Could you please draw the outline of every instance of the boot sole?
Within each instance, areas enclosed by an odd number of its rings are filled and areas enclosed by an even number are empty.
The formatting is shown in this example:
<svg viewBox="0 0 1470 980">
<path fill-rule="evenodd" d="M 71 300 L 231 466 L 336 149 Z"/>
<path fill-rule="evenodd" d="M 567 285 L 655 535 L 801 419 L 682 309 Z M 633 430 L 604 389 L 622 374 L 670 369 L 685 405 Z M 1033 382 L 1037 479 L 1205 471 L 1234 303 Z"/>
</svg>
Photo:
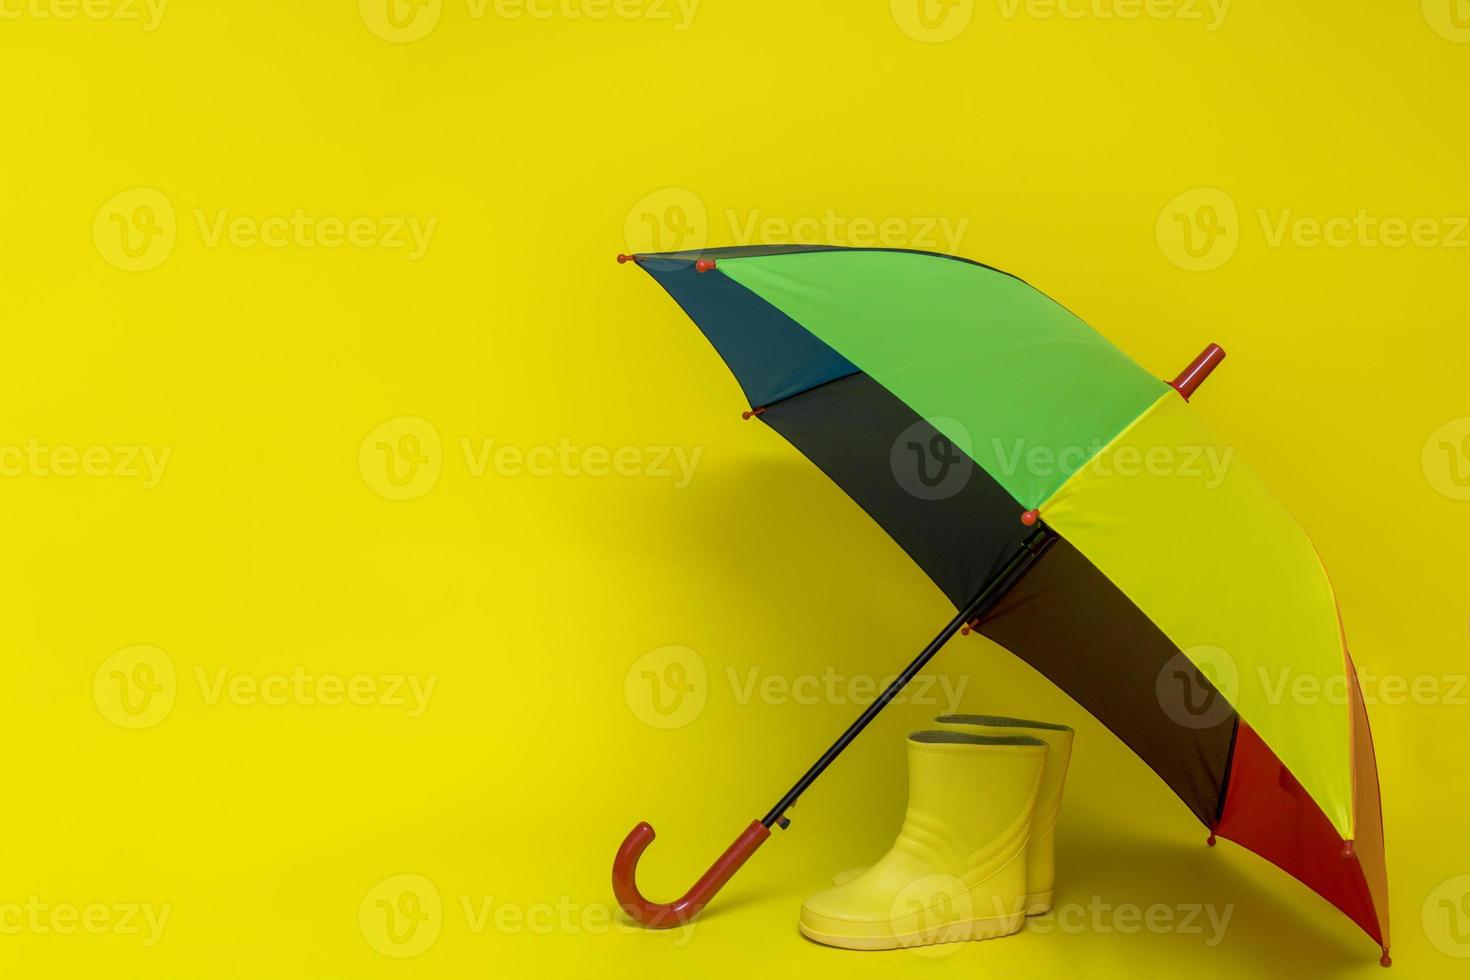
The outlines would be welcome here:
<svg viewBox="0 0 1470 980">
<path fill-rule="evenodd" d="M 823 933 L 810 928 L 804 923 L 799 923 L 799 931 L 809 939 L 824 945 L 840 948 L 863 951 L 909 948 L 967 941 L 980 941 L 1008 936 L 1019 932 L 1024 925 L 1025 913 L 998 917 L 980 918 L 945 924 L 934 929 L 900 935 L 886 934 L 863 936 L 838 935 Z"/>
</svg>

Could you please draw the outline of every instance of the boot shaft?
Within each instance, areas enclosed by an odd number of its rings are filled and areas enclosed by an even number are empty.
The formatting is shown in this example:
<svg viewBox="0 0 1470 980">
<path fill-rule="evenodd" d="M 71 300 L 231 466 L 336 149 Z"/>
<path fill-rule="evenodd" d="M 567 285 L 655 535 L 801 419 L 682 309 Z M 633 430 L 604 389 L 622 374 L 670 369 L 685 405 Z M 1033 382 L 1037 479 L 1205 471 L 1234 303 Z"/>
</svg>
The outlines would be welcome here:
<svg viewBox="0 0 1470 980">
<path fill-rule="evenodd" d="M 999 716 L 977 715 L 944 715 L 935 720 L 945 730 L 985 737 L 1022 736 L 1034 738 L 1046 743 L 1047 753 L 1040 785 L 1032 812 L 1027 852 L 1027 913 L 1036 914 L 1049 910 L 1052 904 L 1055 881 L 1055 829 L 1060 813 L 1062 795 L 1074 737 L 1074 731 L 1066 726 Z"/>
<path fill-rule="evenodd" d="M 960 731 L 934 730 L 912 733 L 908 740 L 909 772 L 909 803 L 904 826 L 916 824 L 929 839 L 941 838 L 956 851 L 956 859 L 975 852 L 1005 835 L 1021 819 L 1029 820 L 1039 794 L 1048 751 L 1046 743 L 1027 735 L 1009 733 L 1002 735 L 976 734 Z"/>
<path fill-rule="evenodd" d="M 1042 781 L 1035 807 L 1038 817 L 1049 826 L 1054 825 L 1059 809 L 1075 735 L 1073 728 L 1059 724 L 998 716 L 970 714 L 940 715 L 934 722 L 946 730 L 987 737 L 1028 737 L 1043 741 L 1048 746 Z"/>
</svg>

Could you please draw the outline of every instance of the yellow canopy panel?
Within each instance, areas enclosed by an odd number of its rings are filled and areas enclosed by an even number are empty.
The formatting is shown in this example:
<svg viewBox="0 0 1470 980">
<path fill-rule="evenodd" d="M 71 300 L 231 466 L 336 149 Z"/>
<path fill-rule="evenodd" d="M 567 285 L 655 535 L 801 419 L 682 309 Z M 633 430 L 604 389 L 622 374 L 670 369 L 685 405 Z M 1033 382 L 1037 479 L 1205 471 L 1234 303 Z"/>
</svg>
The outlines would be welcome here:
<svg viewBox="0 0 1470 980">
<path fill-rule="evenodd" d="M 1070 478 L 1041 506 L 1042 517 L 1115 583 L 1198 667 L 1298 780 L 1346 840 L 1354 836 L 1349 712 L 1342 633 L 1334 595 L 1319 556 L 1303 530 L 1260 480 L 1172 389 Z"/>
</svg>

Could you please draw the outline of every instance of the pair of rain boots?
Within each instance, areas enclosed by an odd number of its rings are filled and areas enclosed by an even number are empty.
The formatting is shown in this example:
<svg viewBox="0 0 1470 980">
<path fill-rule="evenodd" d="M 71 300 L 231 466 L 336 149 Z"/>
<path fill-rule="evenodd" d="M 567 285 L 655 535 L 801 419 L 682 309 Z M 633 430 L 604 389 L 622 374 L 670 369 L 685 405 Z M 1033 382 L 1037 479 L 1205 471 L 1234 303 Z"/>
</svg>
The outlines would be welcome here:
<svg viewBox="0 0 1470 980">
<path fill-rule="evenodd" d="M 908 737 L 909 799 L 903 826 L 891 850 L 869 868 L 838 874 L 835 887 L 809 897 L 801 909 L 800 931 L 810 939 L 826 945 L 865 951 L 997 938 L 1019 932 L 1026 916 L 1044 913 L 1051 909 L 1055 873 L 1054 834 L 1074 733 L 1066 726 L 994 716 L 946 715 L 935 719 L 936 729 L 913 733 Z"/>
</svg>

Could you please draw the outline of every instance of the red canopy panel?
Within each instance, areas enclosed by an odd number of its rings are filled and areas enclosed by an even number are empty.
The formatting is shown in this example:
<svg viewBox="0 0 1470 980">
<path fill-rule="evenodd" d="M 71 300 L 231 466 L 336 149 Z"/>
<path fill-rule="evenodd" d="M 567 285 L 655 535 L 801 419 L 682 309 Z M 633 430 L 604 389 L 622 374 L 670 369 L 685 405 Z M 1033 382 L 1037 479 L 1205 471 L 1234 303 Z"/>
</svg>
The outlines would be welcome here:
<svg viewBox="0 0 1470 980">
<path fill-rule="evenodd" d="M 1287 871 L 1347 915 L 1387 951 L 1389 943 L 1386 870 L 1378 779 L 1367 715 L 1351 660 L 1347 661 L 1352 720 L 1357 839 L 1348 844 L 1289 771 L 1243 720 L 1239 722 L 1223 811 L 1216 833 L 1236 842 Z"/>
</svg>

